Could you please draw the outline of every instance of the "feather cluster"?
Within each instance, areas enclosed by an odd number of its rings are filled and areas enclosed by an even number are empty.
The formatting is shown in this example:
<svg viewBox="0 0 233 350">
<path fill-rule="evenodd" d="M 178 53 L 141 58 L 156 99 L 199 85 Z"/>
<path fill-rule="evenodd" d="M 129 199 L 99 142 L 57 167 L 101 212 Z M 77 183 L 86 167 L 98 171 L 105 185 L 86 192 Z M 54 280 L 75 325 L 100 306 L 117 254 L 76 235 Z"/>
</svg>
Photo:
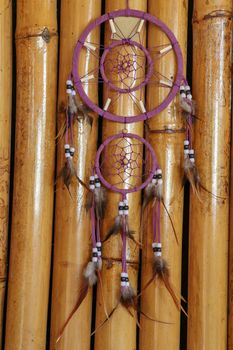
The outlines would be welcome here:
<svg viewBox="0 0 233 350">
<path fill-rule="evenodd" d="M 198 197 L 200 200 L 200 177 L 196 166 L 194 162 L 190 161 L 190 158 L 186 156 L 184 159 L 184 171 L 185 175 L 191 186 L 194 192 Z"/>
<path fill-rule="evenodd" d="M 120 300 L 121 304 L 127 308 L 131 307 L 135 308 L 136 306 L 136 294 L 132 286 L 130 285 L 128 286 L 121 287 L 121 295 Z"/>
<path fill-rule="evenodd" d="M 191 100 L 187 98 L 180 97 L 180 106 L 183 111 L 184 112 L 189 115 L 194 116 L 195 116 L 196 106 L 196 105 L 195 101 L 191 99 Z"/>
<path fill-rule="evenodd" d="M 110 229 L 108 231 L 103 241 L 104 242 L 106 242 L 110 237 L 122 232 L 124 226 L 125 224 L 125 230 L 126 236 L 130 239 L 136 244 L 140 247 L 141 247 L 141 243 L 136 240 L 134 236 L 135 235 L 135 231 L 131 230 L 130 229 L 129 227 L 128 216 L 123 217 L 122 215 L 119 215 L 115 217 L 114 223 Z"/>
<path fill-rule="evenodd" d="M 73 98 L 73 104 L 75 105 L 75 109 L 76 109 L 75 115 L 77 115 L 77 119 L 80 123 L 81 122 L 85 121 L 92 126 L 93 120 L 92 116 L 90 115 L 91 109 L 90 109 L 80 101 L 78 100 L 77 95 L 74 95 Z"/>
<path fill-rule="evenodd" d="M 178 310 L 182 309 L 181 308 L 180 300 L 179 300 L 174 291 L 170 281 L 170 272 L 168 266 L 168 265 L 165 259 L 161 257 L 156 257 L 154 258 L 153 271 L 153 278 L 156 279 L 160 280 L 165 286 L 167 290 L 171 296 Z"/>
<path fill-rule="evenodd" d="M 94 195 L 95 207 L 97 219 L 103 219 L 106 207 L 107 200 L 106 189 L 102 186 L 101 186 L 94 189 Z"/>
<path fill-rule="evenodd" d="M 96 272 L 97 268 L 98 268 L 97 263 L 90 261 L 87 265 L 85 269 L 84 270 L 83 274 L 88 283 L 89 287 L 91 287 L 96 284 L 96 283 L 98 279 Z"/>
</svg>

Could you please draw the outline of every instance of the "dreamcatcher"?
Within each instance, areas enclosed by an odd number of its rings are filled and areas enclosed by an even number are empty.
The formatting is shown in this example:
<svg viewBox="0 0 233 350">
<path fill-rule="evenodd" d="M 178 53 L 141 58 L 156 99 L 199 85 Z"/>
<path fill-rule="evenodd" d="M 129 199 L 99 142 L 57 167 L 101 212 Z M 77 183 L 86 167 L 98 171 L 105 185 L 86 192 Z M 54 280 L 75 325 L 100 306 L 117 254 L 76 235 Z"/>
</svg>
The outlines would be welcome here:
<svg viewBox="0 0 233 350">
<path fill-rule="evenodd" d="M 126 255 L 126 249 L 127 239 L 134 240 L 136 244 L 142 244 L 134 239 L 134 235 L 129 226 L 128 218 L 130 211 L 127 197 L 128 193 L 144 190 L 143 212 L 150 202 L 153 213 L 153 239 L 152 248 L 154 255 L 153 275 L 143 289 L 147 288 L 154 279 L 158 279 L 163 282 L 179 310 L 181 308 L 180 299 L 175 294 L 171 286 L 168 266 L 162 255 L 162 245 L 160 231 L 161 204 L 171 219 L 163 200 L 163 176 L 152 147 L 146 140 L 136 135 L 127 132 L 127 124 L 152 118 L 166 108 L 171 101 L 180 93 L 180 104 L 186 120 L 186 137 L 184 141 L 184 174 L 189 181 L 194 191 L 199 195 L 200 180 L 195 163 L 194 152 L 192 145 L 192 120 L 195 113 L 195 109 L 190 89 L 183 75 L 183 63 L 182 54 L 178 43 L 174 35 L 165 24 L 150 14 L 130 9 L 126 9 L 108 13 L 98 18 L 86 28 L 80 37 L 74 50 L 72 72 L 67 83 L 68 104 L 67 108 L 65 130 L 66 137 L 65 150 L 66 160 L 64 182 L 68 188 L 74 177 L 88 189 L 86 209 L 90 210 L 92 228 L 92 257 L 84 271 L 84 286 L 80 293 L 78 301 L 60 333 L 58 340 L 70 319 L 82 302 L 86 295 L 89 287 L 93 286 L 101 277 L 100 271 L 102 266 L 101 249 L 102 245 L 100 229 L 106 205 L 106 190 L 117 192 L 121 196 L 118 206 L 118 214 L 112 227 L 109 228 L 105 241 L 112 235 L 120 233 L 122 241 L 122 270 L 120 278 L 120 302 L 127 308 L 136 308 L 137 296 L 130 283 L 127 270 Z M 106 119 L 123 123 L 122 132 L 106 139 L 99 148 L 89 181 L 89 187 L 76 175 L 72 162 L 74 152 L 72 130 L 72 124 L 81 118 L 90 120 L 89 111 L 91 110 Z M 156 61 L 161 60 L 172 52 L 175 54 L 176 70 L 173 76 L 167 77 L 156 70 Z M 155 27 L 161 32 L 162 42 L 156 46 L 150 47 L 144 45 L 143 30 L 148 24 Z M 153 85 L 159 89 L 163 89 L 165 94 L 158 95 L 158 104 L 151 109 L 146 109 L 144 102 L 144 94 L 145 86 Z M 101 45 L 88 41 L 89 35 L 92 31 L 101 26 L 109 26 L 111 33 L 106 45 Z M 98 105 L 87 95 L 87 84 L 96 88 L 103 86 L 105 91 L 103 105 Z M 135 115 L 116 115 L 113 111 L 113 106 L 122 101 L 135 105 Z M 95 68 L 83 75 L 81 73 L 80 57 L 88 53 L 96 58 Z M 130 20 L 131 26 L 124 25 L 125 19 Z M 175 234 L 175 229 L 171 221 L 172 226 Z M 110 316 L 106 313 L 106 319 Z"/>
</svg>

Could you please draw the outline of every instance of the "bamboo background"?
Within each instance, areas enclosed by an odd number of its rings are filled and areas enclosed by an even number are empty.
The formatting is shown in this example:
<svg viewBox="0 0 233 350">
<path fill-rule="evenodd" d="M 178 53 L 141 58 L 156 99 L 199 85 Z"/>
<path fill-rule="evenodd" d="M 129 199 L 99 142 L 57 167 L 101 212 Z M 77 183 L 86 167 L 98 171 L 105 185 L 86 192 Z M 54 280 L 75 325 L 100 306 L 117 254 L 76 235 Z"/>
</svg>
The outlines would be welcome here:
<svg viewBox="0 0 233 350">
<path fill-rule="evenodd" d="M 188 80 L 192 87 L 193 96 L 197 103 L 197 118 L 194 129 L 194 147 L 203 185 L 221 199 L 204 192 L 202 203 L 197 199 L 186 184 L 184 188 L 181 174 L 184 133 L 184 123 L 175 99 L 159 116 L 144 123 L 129 124 L 128 131 L 146 137 L 155 149 L 164 174 L 164 198 L 175 225 L 180 244 L 176 245 L 167 213 L 162 213 L 162 226 L 164 250 L 170 266 L 172 280 L 176 290 L 187 300 L 188 319 L 177 311 L 163 286 L 151 286 L 141 297 L 142 310 L 155 318 L 171 322 L 171 324 L 160 324 L 141 317 L 141 329 L 137 328 L 135 320 L 120 306 L 111 319 L 91 338 L 90 334 L 105 317 L 99 287 L 93 289 L 67 327 L 60 341 L 56 344 L 57 335 L 75 303 L 81 286 L 82 272 L 90 257 L 90 219 L 84 208 L 85 197 L 83 189 L 78 183 L 72 186 L 72 200 L 58 176 L 63 163 L 63 143 L 54 138 L 62 123 L 66 100 L 65 85 L 71 66 L 74 46 L 84 28 L 103 13 L 126 7 L 126 0 L 0 0 L 0 348 L 8 350 L 137 350 L 202 350 L 233 350 L 233 164 L 231 96 L 232 80 L 232 0 L 129 0 L 129 7 L 151 13 L 165 23 L 176 35 L 183 53 Z M 122 124 L 104 120 L 92 112 L 93 124 L 82 123 L 74 128 L 74 138 L 77 155 L 75 166 L 79 177 L 87 182 L 98 145 L 109 136 L 122 130 Z M 104 244 L 103 287 L 108 311 L 116 305 L 119 290 L 117 281 L 120 270 L 121 244 L 118 235 Z M 151 270 L 149 265 L 151 241 L 149 237 L 152 224 L 148 217 L 144 236 L 144 250 L 141 254 L 132 241 L 128 247 L 129 274 L 134 288 L 145 285 Z M 133 212 L 131 226 L 139 239 L 141 196 L 138 192 L 129 196 L 129 205 Z M 119 197 L 109 193 L 109 205 L 103 225 L 103 234 L 112 223 Z M 165 61 L 157 63 L 160 71 L 169 76 L 175 64 L 174 57 L 170 54 Z M 86 92 L 96 101 L 106 98 L 106 92 L 89 85 Z M 102 44 L 110 35 L 107 28 L 103 34 L 96 30 L 90 40 Z M 82 57 L 83 73 L 93 69 L 96 61 L 90 56 Z M 155 90 L 151 86 L 145 93 L 145 103 L 151 107 L 156 101 Z M 160 36 L 149 25 L 144 35 L 151 44 Z M 115 106 L 115 111 L 134 113 L 134 106 L 124 103 Z"/>
</svg>

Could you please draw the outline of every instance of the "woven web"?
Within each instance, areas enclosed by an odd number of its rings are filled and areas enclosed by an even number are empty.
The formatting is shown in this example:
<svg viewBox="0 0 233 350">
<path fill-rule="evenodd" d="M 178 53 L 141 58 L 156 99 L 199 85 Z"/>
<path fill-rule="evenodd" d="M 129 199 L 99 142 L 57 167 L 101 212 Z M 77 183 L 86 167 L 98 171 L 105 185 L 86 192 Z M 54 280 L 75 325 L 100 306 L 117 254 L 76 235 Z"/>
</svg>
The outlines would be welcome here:
<svg viewBox="0 0 233 350">
<path fill-rule="evenodd" d="M 111 103 L 107 111 L 113 112 L 115 104 L 119 104 L 123 98 L 124 105 L 128 103 L 134 106 L 134 115 L 138 115 L 143 112 L 140 102 L 144 99 L 145 85 L 153 86 L 163 90 L 157 93 L 153 90 L 156 97 L 153 101 L 153 108 L 158 107 L 169 94 L 174 85 L 177 67 L 175 63 L 173 68 L 169 63 L 169 76 L 161 71 L 161 60 L 165 60 L 164 68 L 171 58 L 171 54 L 173 50 L 173 45 L 165 33 L 154 25 L 156 28 L 156 38 L 158 38 L 158 43 L 156 46 L 144 45 L 146 41 L 146 33 L 147 21 L 145 20 L 141 30 L 137 32 L 142 19 L 138 19 L 134 27 L 129 35 L 125 36 L 123 30 L 119 26 L 115 18 L 112 20 L 117 31 L 109 40 L 105 45 L 100 45 L 91 41 L 86 40 L 87 46 L 83 46 L 82 50 L 95 58 L 95 68 L 80 76 L 84 90 L 87 85 L 98 85 L 105 84 L 105 94 L 103 104 L 103 109 L 107 100 L 111 98 Z M 105 51 L 109 50 L 102 65 L 108 82 L 104 79 L 101 73 L 101 58 Z M 136 42 L 143 46 L 148 53 L 150 58 L 150 63 L 144 51 L 140 48 L 130 43 Z M 153 64 L 153 70 L 146 84 L 142 85 L 151 68 Z M 111 45 L 123 39 L 123 43 L 111 48 Z M 128 90 L 123 92 L 114 90 L 113 85 L 116 88 Z M 107 21 L 104 25 L 109 26 L 111 33 L 110 25 Z M 79 67 L 80 72 L 84 67 Z"/>
<path fill-rule="evenodd" d="M 148 162 L 150 162 L 151 155 L 146 151 L 147 155 L 145 158 L 144 151 L 144 144 L 138 140 L 125 137 L 121 137 L 123 138 L 113 140 L 107 145 L 105 147 L 102 155 L 100 167 L 101 172 L 110 185 L 115 187 L 119 189 L 123 189 L 127 188 L 131 189 L 135 189 L 141 185 L 146 179 L 150 175 L 150 170 L 148 166 Z M 144 166 L 147 164 L 147 167 Z"/>
</svg>

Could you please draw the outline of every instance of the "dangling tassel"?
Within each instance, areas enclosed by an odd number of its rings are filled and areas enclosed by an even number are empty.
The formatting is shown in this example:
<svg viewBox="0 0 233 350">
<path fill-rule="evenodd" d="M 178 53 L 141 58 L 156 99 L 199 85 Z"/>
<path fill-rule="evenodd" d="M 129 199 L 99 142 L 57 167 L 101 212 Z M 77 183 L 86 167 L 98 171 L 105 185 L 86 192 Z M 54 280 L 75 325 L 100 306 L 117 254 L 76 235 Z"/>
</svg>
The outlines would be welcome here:
<svg viewBox="0 0 233 350">
<path fill-rule="evenodd" d="M 109 315 L 109 318 L 104 320 L 95 330 L 92 335 L 105 324 L 108 320 L 114 313 L 120 303 L 128 312 L 129 312 L 131 316 L 135 318 L 138 325 L 139 325 L 137 318 L 134 314 L 136 310 L 137 313 L 137 301 L 136 294 L 129 281 L 127 269 L 126 251 L 127 237 L 127 222 L 126 218 L 128 215 L 129 209 L 128 204 L 128 200 L 125 197 L 120 203 L 119 201 L 118 211 L 121 223 L 122 249 L 122 263 L 121 284 L 119 301 L 117 304 L 112 310 Z"/>
<path fill-rule="evenodd" d="M 162 247 L 160 231 L 160 201 L 159 200 L 154 207 L 153 220 L 153 240 L 152 247 L 154 256 L 153 267 L 153 272 L 152 277 L 146 284 L 143 288 L 141 293 L 150 286 L 152 282 L 157 280 L 163 283 L 173 300 L 178 310 L 182 310 L 185 312 L 182 307 L 179 299 L 174 291 L 170 281 L 170 274 L 167 262 L 162 256 Z"/>
<path fill-rule="evenodd" d="M 66 159 L 64 167 L 62 168 L 58 177 L 62 177 L 64 184 L 69 192 L 70 194 L 70 186 L 73 180 L 76 180 L 83 186 L 88 190 L 87 186 L 78 176 L 75 167 L 73 163 L 73 159 L 75 152 L 73 137 L 73 128 L 74 116 L 77 111 L 75 106 L 73 102 L 72 103 L 73 99 L 72 95 L 74 90 L 73 84 L 71 80 L 67 80 L 67 87 L 66 91 L 68 95 L 68 105 L 66 113 L 66 117 L 65 138 L 65 146 L 64 144 L 65 152 L 65 159 Z"/>
<path fill-rule="evenodd" d="M 102 280 L 100 272 L 102 268 L 102 245 L 100 239 L 100 224 L 99 219 L 96 219 L 95 215 L 96 211 L 95 210 L 95 206 L 94 195 L 92 195 L 92 204 L 90 212 L 91 214 L 92 241 L 92 260 L 88 262 L 86 267 L 83 272 L 84 279 L 80 294 L 76 304 L 70 314 L 59 333 L 57 338 L 56 343 L 60 340 L 64 332 L 67 325 L 79 308 L 83 301 L 86 297 L 88 293 L 89 288 L 92 288 L 97 282 L 99 279 L 100 285 L 100 289 L 103 301 L 104 308 L 107 319 L 109 318 L 106 307 L 103 293 Z M 89 190 L 94 193 L 95 187 L 95 176 L 90 176 Z"/>
</svg>

